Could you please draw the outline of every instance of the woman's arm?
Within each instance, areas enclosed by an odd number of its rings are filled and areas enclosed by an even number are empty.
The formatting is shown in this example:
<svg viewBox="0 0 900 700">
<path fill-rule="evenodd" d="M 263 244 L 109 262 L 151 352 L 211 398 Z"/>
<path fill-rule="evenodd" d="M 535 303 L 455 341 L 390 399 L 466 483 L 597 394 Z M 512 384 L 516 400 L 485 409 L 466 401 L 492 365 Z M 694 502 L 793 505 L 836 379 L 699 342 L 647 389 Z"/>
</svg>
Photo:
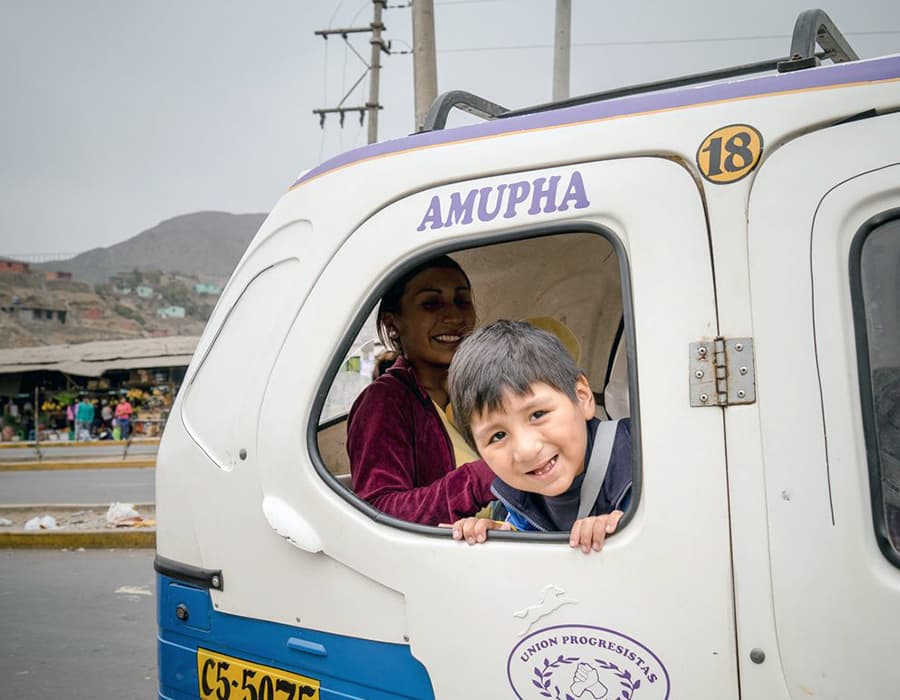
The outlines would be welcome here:
<svg viewBox="0 0 900 700">
<path fill-rule="evenodd" d="M 415 435 L 413 409 L 404 388 L 377 381 L 366 389 L 354 405 L 349 415 L 347 447 L 350 460 L 354 492 L 378 509 L 396 518 L 428 525 L 451 523 L 474 514 L 491 500 L 490 485 L 495 477 L 485 463 L 480 461 L 454 468 L 454 464 L 429 464 L 416 474 L 416 438 L 420 441 L 420 457 L 431 458 L 429 454 L 423 455 L 421 444 L 427 436 Z M 423 481 L 429 481 L 425 485 L 415 486 Z"/>
</svg>

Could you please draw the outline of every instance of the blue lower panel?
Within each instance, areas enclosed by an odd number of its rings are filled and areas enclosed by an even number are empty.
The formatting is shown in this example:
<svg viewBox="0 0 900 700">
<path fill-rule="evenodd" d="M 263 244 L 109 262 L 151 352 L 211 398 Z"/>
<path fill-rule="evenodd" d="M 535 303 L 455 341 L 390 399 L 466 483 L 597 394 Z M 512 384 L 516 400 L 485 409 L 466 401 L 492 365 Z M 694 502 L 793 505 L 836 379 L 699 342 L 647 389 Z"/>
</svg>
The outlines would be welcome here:
<svg viewBox="0 0 900 700">
<path fill-rule="evenodd" d="M 321 700 L 397 700 L 406 699 L 433 700 L 434 693 L 425 667 L 412 656 L 407 645 L 385 643 L 325 633 L 307 629 L 220 613 L 212 608 L 208 591 L 181 583 L 158 574 L 158 659 L 160 700 L 197 700 L 199 693 L 197 662 L 197 647 L 224 655 L 319 680 Z M 224 700 L 252 700 L 240 689 L 226 689 Z M 274 700 L 281 700 L 286 694 L 276 692 Z"/>
</svg>

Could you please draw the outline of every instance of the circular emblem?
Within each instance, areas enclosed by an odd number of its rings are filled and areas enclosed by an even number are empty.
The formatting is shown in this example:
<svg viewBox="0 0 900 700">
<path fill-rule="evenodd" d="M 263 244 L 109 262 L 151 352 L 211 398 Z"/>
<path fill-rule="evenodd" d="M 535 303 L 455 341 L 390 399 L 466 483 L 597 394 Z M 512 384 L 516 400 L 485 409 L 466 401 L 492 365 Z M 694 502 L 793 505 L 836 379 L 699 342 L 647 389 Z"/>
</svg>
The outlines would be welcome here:
<svg viewBox="0 0 900 700">
<path fill-rule="evenodd" d="M 643 644 L 614 630 L 586 625 L 562 625 L 539 630 L 522 639 L 513 649 L 508 660 L 508 678 L 516 697 L 523 700 L 668 700 L 670 685 L 668 673 L 659 658 Z"/>
<path fill-rule="evenodd" d="M 698 149 L 696 158 L 698 167 L 705 179 L 716 184 L 726 184 L 738 181 L 750 173 L 758 164 L 763 148 L 763 139 L 759 131 L 753 127 L 745 124 L 734 124 L 716 129 L 705 138 Z"/>
</svg>

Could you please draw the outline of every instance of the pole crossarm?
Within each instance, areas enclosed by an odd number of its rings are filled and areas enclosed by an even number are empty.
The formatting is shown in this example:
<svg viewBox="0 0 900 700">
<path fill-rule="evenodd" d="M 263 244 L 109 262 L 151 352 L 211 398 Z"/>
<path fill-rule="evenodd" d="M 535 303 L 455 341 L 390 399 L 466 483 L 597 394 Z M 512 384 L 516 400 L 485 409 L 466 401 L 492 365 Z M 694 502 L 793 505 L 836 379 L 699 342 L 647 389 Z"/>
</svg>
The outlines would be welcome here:
<svg viewBox="0 0 900 700">
<path fill-rule="evenodd" d="M 343 126 L 346 113 L 358 113 L 361 126 L 364 122 L 365 112 L 376 109 L 380 110 L 384 107 L 379 104 L 373 104 L 367 103 L 362 106 L 355 106 L 315 109 L 311 111 L 319 117 L 320 127 L 324 127 L 325 120 L 327 114 L 339 114 L 339 125 Z"/>
<path fill-rule="evenodd" d="M 342 28 L 315 30 L 313 34 L 321 36 L 327 40 L 330 35 L 339 35 L 345 38 L 348 34 L 357 33 L 366 33 L 371 31 L 376 28 L 383 31 L 385 28 L 383 24 L 379 22 L 377 28 L 374 22 L 368 27 Z"/>
<path fill-rule="evenodd" d="M 382 39 L 382 33 L 386 28 L 382 20 L 382 13 L 387 5 L 387 0 L 372 0 L 373 10 L 373 18 L 367 27 L 346 27 L 315 30 L 314 34 L 322 37 L 327 40 L 331 35 L 338 35 L 343 38 L 347 46 L 360 60 L 366 66 L 366 70 L 341 99 L 337 107 L 315 109 L 311 111 L 319 117 L 320 127 L 324 128 L 327 114 L 338 114 L 340 126 L 344 126 L 345 116 L 348 112 L 357 113 L 362 127 L 367 113 L 369 118 L 368 131 L 368 143 L 377 142 L 377 130 L 378 112 L 383 108 L 379 101 L 379 83 L 382 53 L 391 55 L 391 42 Z M 370 78 L 369 97 L 363 106 L 343 106 L 344 101 L 355 91 L 367 74 Z M 370 60 L 366 61 L 348 39 L 348 34 L 372 33 L 369 41 L 371 52 Z"/>
</svg>

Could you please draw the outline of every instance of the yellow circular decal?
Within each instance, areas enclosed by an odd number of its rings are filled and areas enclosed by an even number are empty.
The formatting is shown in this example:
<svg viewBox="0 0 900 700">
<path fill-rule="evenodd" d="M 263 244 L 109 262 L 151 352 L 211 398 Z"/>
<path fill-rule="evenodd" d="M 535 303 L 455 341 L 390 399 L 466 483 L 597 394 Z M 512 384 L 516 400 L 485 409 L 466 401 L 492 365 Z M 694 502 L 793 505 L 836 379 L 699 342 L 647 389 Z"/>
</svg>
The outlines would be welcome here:
<svg viewBox="0 0 900 700">
<path fill-rule="evenodd" d="M 749 174 L 758 164 L 763 148 L 763 140 L 759 131 L 753 127 L 745 124 L 734 124 L 716 129 L 704 139 L 697 152 L 697 165 L 704 178 L 716 184 L 725 184 L 737 181 Z"/>
</svg>

